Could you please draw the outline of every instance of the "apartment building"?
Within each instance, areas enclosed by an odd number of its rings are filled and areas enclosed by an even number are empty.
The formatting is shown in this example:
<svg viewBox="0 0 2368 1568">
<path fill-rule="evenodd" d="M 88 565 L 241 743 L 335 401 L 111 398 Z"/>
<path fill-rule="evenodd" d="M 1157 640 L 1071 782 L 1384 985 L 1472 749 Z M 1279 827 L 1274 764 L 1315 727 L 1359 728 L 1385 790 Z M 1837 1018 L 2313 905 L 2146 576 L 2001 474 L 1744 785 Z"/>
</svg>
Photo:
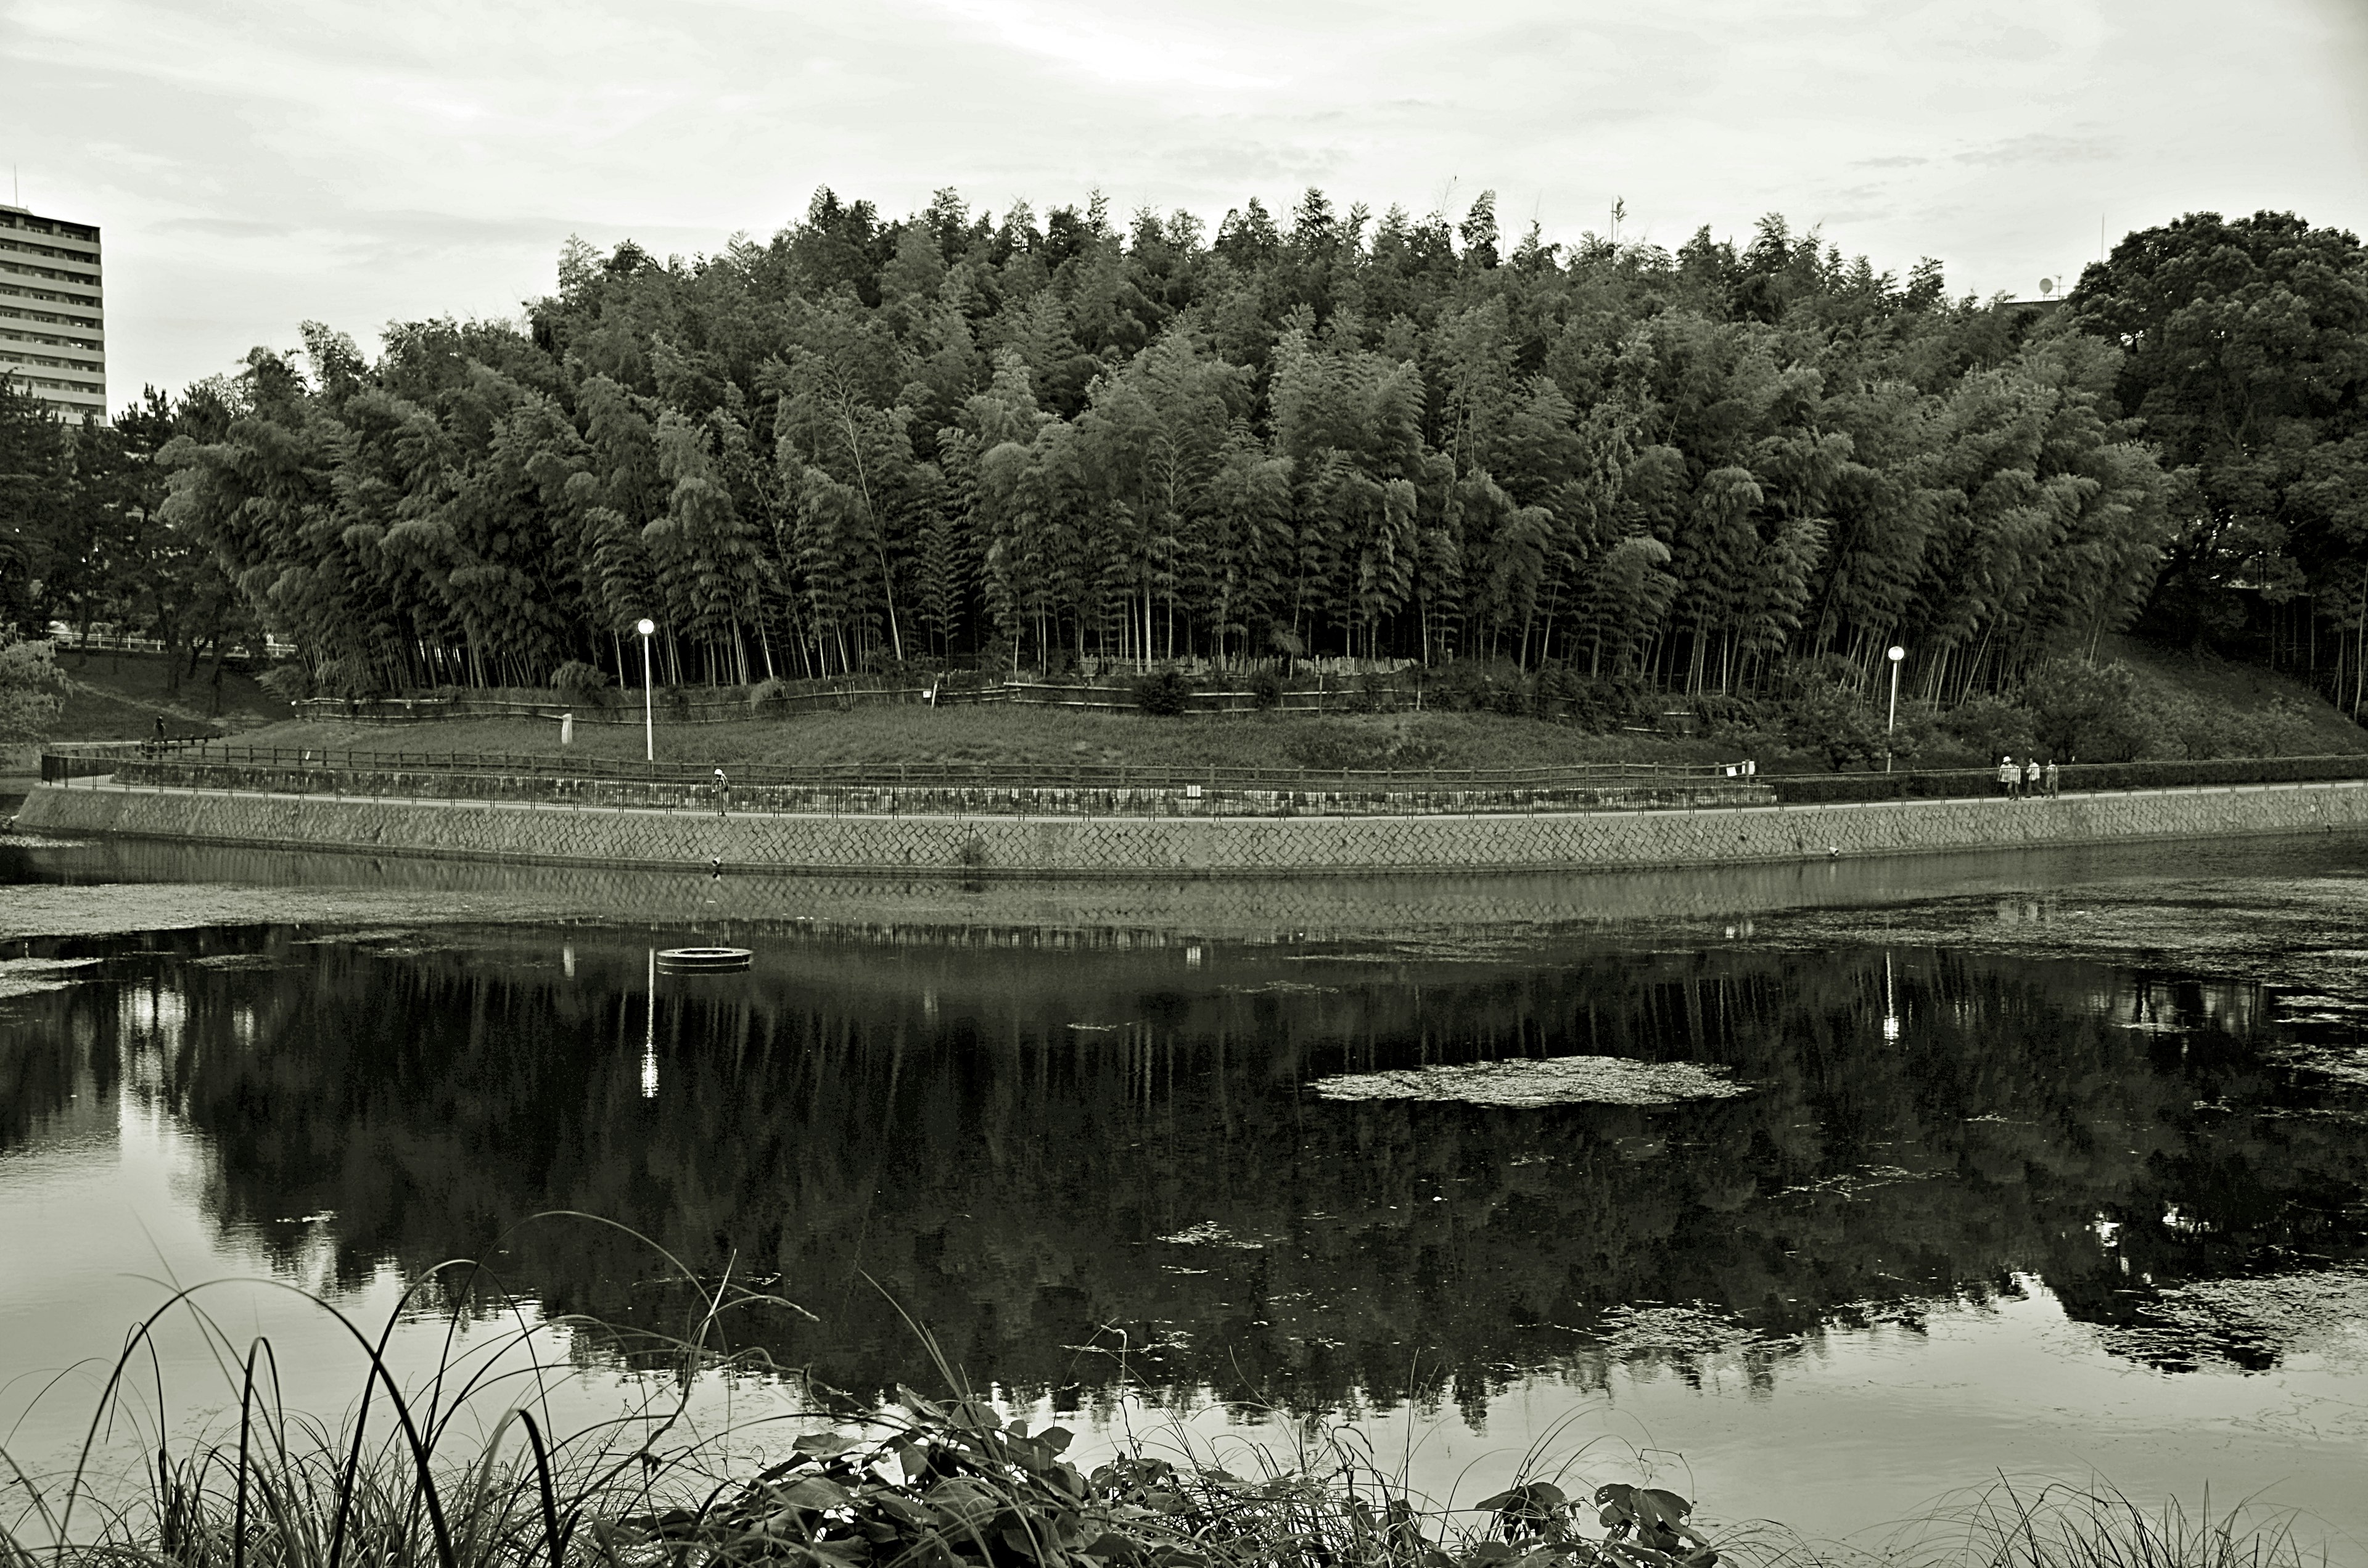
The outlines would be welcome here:
<svg viewBox="0 0 2368 1568">
<path fill-rule="evenodd" d="M 0 204 L 0 372 L 12 373 L 16 386 L 40 398 L 62 417 L 78 420 L 86 413 L 107 417 L 100 233 L 96 226 L 40 216 L 20 207 Z"/>
</svg>

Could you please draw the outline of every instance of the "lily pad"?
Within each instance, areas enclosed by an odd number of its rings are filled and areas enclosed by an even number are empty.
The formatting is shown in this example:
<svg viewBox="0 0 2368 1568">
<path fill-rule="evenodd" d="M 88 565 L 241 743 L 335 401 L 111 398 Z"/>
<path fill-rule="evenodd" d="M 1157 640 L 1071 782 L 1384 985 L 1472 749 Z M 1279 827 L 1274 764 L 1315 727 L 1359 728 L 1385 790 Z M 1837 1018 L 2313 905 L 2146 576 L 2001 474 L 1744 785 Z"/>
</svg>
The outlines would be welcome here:
<svg viewBox="0 0 2368 1568">
<path fill-rule="evenodd" d="M 0 998 L 17 996 L 70 986 L 84 977 L 74 972 L 102 961 L 96 957 L 67 959 L 22 959 L 0 960 Z"/>
<path fill-rule="evenodd" d="M 1612 1057 L 1580 1055 L 1440 1065 L 1333 1076 L 1317 1080 L 1313 1087 L 1321 1097 L 1345 1101 L 1410 1100 L 1450 1101 L 1516 1108 L 1536 1108 L 1565 1104 L 1599 1104 L 1642 1107 L 1738 1097 L 1753 1091 L 1730 1081 L 1724 1067 L 1685 1062 L 1649 1062 Z"/>
</svg>

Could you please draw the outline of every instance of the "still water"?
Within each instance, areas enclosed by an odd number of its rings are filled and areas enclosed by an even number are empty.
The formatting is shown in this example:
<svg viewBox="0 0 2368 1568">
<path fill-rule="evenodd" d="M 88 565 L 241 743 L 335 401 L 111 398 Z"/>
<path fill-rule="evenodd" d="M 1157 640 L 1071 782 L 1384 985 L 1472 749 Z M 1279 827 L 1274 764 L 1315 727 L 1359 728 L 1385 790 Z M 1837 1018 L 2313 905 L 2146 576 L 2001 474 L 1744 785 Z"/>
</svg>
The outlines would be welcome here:
<svg viewBox="0 0 2368 1568">
<path fill-rule="evenodd" d="M 1650 1478 L 1701 1497 L 1706 1514 L 1865 1540 L 2003 1471 L 2297 1511 L 2338 1561 L 2368 1561 L 2368 846 L 2322 841 L 1926 869 L 1815 888 L 1702 881 L 1654 909 L 1602 882 L 1452 890 L 1455 918 L 1352 917 L 1376 892 L 1145 893 L 1151 919 L 1061 918 L 1055 893 L 904 890 L 835 920 L 830 891 L 651 886 L 638 925 L 559 917 L 562 886 L 405 887 L 384 867 L 341 889 L 266 859 L 201 869 L 236 924 L 203 924 L 168 873 L 81 851 L 12 852 L 0 898 L 31 912 L 0 962 L 0 1434 L 36 1466 L 68 1462 L 131 1324 L 193 1285 L 139 1362 L 143 1420 L 201 1425 L 235 1403 L 223 1366 L 268 1334 L 290 1404 L 336 1415 L 359 1389 L 350 1335 L 292 1285 L 393 1335 L 395 1364 L 418 1376 L 447 1353 L 463 1279 L 461 1355 L 532 1346 L 555 1410 L 588 1421 L 647 1399 L 617 1335 L 679 1331 L 702 1288 L 731 1278 L 798 1304 L 734 1312 L 729 1343 L 799 1374 L 723 1384 L 732 1418 L 800 1410 L 802 1379 L 858 1393 L 941 1382 L 912 1324 L 975 1384 L 1094 1432 L 1175 1418 L 1208 1439 L 1288 1442 L 1311 1421 L 1348 1422 L 1434 1495 L 1486 1494 L 1536 1443 L 1594 1480 Z M 1747 1093 L 1664 1106 L 1526 1102 L 1547 1075 L 1499 1070 L 1485 1104 L 1456 1068 L 1579 1056 L 1696 1065 Z M 653 949 L 727 937 L 758 951 L 744 975 L 654 974 Z M 238 901 L 275 876 L 311 884 L 275 924 Z M 1380 1073 L 1385 1097 L 1336 1098 L 1344 1076 Z M 1263 895 L 1301 902 L 1274 921 L 1239 916 Z"/>
</svg>

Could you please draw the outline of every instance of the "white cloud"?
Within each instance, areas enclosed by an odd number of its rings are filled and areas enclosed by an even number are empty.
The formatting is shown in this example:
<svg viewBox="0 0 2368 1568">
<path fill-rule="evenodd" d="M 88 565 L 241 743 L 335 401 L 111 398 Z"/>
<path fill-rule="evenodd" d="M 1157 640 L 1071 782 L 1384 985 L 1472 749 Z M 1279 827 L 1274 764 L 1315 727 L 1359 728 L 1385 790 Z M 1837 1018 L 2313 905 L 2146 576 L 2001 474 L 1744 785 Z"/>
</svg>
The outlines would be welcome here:
<svg viewBox="0 0 2368 1568">
<path fill-rule="evenodd" d="M 984 207 L 1076 200 L 1098 186 L 1119 206 L 1188 207 L 1212 220 L 1254 193 L 1278 208 L 1317 181 L 1337 199 L 1426 210 L 1496 187 L 1508 227 L 1538 215 L 1551 237 L 1573 238 L 1625 197 L 1631 234 L 1675 244 L 1700 224 L 1737 235 L 1771 210 L 1896 271 L 1935 254 L 1959 288 L 2021 290 L 2092 256 L 2100 210 L 2112 234 L 2196 208 L 2294 207 L 2318 222 L 2368 227 L 2368 36 L 2351 0 L 2012 0 L 1904 5 L 1888 0 L 1474 0 L 1452 8 L 1411 0 L 1206 0 L 1117 7 L 1096 0 L 0 0 L 0 121 L 30 204 L 106 226 L 111 304 L 110 383 L 120 402 L 148 380 L 177 385 L 317 317 L 356 329 L 435 312 L 505 314 L 545 287 L 565 235 L 689 253 L 792 221 L 819 183 L 901 212 L 951 184 Z"/>
</svg>

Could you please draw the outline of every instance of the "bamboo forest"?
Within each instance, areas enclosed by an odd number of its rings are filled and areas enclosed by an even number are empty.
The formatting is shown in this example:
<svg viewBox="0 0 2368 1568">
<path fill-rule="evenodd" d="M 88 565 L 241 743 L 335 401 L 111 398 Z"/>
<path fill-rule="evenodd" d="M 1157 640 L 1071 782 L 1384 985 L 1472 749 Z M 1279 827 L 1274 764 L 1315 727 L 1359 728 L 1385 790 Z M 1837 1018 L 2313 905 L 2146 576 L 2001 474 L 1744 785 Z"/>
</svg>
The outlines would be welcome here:
<svg viewBox="0 0 2368 1568">
<path fill-rule="evenodd" d="M 1594 233 L 1571 247 L 1505 236 L 1486 194 L 1458 219 L 1338 207 L 1315 189 L 1281 215 L 1252 200 L 1219 222 L 1083 206 L 974 213 L 951 190 L 899 222 L 823 189 L 795 226 L 689 260 L 569 242 L 551 291 L 514 319 L 390 324 L 374 360 L 340 330 L 306 323 L 301 350 L 255 349 L 239 370 L 49 439 L 97 492 L 108 442 L 127 504 L 56 506 L 46 613 L 158 622 L 247 618 L 300 648 L 313 689 L 348 696 L 441 685 L 543 686 L 570 664 L 638 678 L 637 621 L 654 619 L 661 680 L 726 685 L 944 665 L 1037 672 L 1333 656 L 1383 663 L 1483 660 L 1690 693 L 1748 695 L 1798 669 L 1863 687 L 1900 642 L 1917 698 L 1957 702 L 2152 615 L 2174 630 L 2253 634 L 2326 686 L 2360 679 L 2368 273 L 2358 240 L 2287 216 L 2193 217 L 2124 239 L 2064 297 L 2025 303 L 1952 296 L 1938 262 L 1884 271 L 1770 216 L 1740 244 L 1701 232 L 1674 250 Z"/>
</svg>

